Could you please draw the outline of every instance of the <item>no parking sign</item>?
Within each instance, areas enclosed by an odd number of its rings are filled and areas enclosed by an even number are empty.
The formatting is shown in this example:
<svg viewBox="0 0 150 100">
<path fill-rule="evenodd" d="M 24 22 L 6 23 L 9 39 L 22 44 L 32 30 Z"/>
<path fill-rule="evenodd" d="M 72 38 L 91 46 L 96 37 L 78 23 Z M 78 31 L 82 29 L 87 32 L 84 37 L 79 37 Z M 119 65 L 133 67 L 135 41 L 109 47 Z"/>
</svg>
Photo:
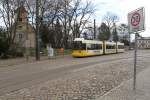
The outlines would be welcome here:
<svg viewBox="0 0 150 100">
<path fill-rule="evenodd" d="M 132 33 L 141 31 L 145 30 L 145 16 L 144 7 L 142 7 L 138 9 L 133 11 L 128 14 L 128 18 L 129 32 Z"/>
</svg>

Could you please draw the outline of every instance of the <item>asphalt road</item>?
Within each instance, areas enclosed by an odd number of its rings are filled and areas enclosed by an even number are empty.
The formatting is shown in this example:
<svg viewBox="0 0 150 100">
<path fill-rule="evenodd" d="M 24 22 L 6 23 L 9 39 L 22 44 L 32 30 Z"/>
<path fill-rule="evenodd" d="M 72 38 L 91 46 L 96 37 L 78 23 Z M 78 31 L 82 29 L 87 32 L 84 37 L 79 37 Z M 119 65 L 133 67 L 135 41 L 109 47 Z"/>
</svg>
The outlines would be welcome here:
<svg viewBox="0 0 150 100">
<path fill-rule="evenodd" d="M 0 68 L 0 95 L 5 95 L 3 94 L 7 93 L 21 89 L 27 87 L 34 85 L 39 84 L 48 80 L 53 80 L 58 78 L 65 77 L 65 75 L 69 75 L 69 73 L 71 73 L 75 70 L 88 67 L 91 67 L 96 64 L 111 62 L 121 60 L 133 60 L 133 55 L 134 55 L 133 51 L 129 51 L 131 52 L 127 52 L 119 54 L 108 55 L 92 57 L 82 58 L 73 58 L 69 56 L 60 59 L 56 59 L 43 61 L 32 63 L 9 66 L 5 68 Z M 149 59 L 149 55 L 147 53 L 147 51 L 140 51 L 138 54 L 139 57 L 148 57 Z"/>
</svg>

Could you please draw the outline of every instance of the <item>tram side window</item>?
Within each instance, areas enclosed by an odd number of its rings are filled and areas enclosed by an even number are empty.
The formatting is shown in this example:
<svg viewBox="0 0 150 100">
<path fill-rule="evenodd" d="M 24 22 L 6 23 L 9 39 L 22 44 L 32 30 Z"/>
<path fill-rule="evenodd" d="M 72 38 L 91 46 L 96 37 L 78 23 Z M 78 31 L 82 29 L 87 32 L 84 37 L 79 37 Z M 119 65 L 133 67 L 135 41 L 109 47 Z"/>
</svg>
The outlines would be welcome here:
<svg viewBox="0 0 150 100">
<path fill-rule="evenodd" d="M 95 44 L 94 43 L 95 47 L 94 49 L 98 49 L 96 50 L 101 49 L 102 49 L 102 44 Z"/>
<path fill-rule="evenodd" d="M 82 44 L 82 50 L 86 50 L 86 44 Z"/>
<path fill-rule="evenodd" d="M 87 44 L 87 48 L 88 50 L 92 50 L 93 49 L 93 45 L 91 44 Z"/>
<path fill-rule="evenodd" d="M 124 49 L 124 46 L 122 45 L 118 45 L 118 49 Z"/>
<path fill-rule="evenodd" d="M 115 49 L 115 45 L 106 45 L 106 49 Z"/>
<path fill-rule="evenodd" d="M 80 48 L 81 43 L 79 42 L 73 42 L 73 50 L 79 50 Z"/>
<path fill-rule="evenodd" d="M 88 50 L 97 50 L 102 49 L 102 45 L 100 44 L 88 44 L 87 47 Z"/>
</svg>

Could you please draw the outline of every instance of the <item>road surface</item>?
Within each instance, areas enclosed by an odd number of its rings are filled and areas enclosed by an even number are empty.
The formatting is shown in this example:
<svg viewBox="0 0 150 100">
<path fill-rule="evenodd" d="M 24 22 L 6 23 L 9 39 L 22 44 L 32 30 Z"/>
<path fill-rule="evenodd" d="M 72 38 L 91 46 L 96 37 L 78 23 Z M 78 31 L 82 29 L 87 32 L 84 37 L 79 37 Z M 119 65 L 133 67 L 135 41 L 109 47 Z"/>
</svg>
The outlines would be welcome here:
<svg viewBox="0 0 150 100">
<path fill-rule="evenodd" d="M 54 59 L 43 61 L 31 63 L 15 65 L 13 66 L 9 66 L 0 68 L 0 95 L 5 95 L 6 93 L 10 93 L 14 91 L 21 90 L 19 89 L 25 88 L 39 84 L 41 84 L 44 82 L 51 80 L 55 80 L 72 74 L 72 73 L 76 73 L 76 71 L 91 68 L 96 65 L 106 64 L 112 62 L 120 61 L 124 62 L 133 61 L 133 55 L 134 55 L 133 51 L 131 51 L 127 52 L 118 54 L 106 55 L 93 57 L 81 58 L 73 58 L 70 56 L 65 57 L 60 59 Z M 138 58 L 143 59 L 149 59 L 150 57 L 149 51 L 141 51 L 139 52 L 138 53 Z"/>
</svg>

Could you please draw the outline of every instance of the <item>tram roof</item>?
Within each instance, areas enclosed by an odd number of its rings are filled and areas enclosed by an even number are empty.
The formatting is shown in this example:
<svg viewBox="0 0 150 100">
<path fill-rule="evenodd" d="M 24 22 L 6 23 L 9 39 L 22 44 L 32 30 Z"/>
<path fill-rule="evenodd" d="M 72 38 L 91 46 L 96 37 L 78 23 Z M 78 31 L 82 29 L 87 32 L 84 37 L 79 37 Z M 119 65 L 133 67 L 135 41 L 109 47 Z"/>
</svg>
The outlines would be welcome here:
<svg viewBox="0 0 150 100">
<path fill-rule="evenodd" d="M 105 43 L 109 45 L 116 45 L 116 42 L 112 42 L 106 41 Z M 117 41 L 117 45 L 124 45 L 124 43 L 118 42 Z"/>
<path fill-rule="evenodd" d="M 80 42 L 85 43 L 98 44 L 102 44 L 103 42 L 102 41 L 94 40 L 86 40 L 83 38 L 75 38 L 74 41 L 82 41 Z M 106 41 L 105 43 L 112 45 L 115 45 L 117 43 L 113 42 Z M 124 45 L 124 43 L 117 42 L 118 45 Z"/>
<path fill-rule="evenodd" d="M 75 41 L 82 41 L 82 43 L 86 43 L 97 44 L 102 44 L 102 41 L 92 40 L 86 40 L 83 38 L 75 38 L 74 42 Z"/>
</svg>

